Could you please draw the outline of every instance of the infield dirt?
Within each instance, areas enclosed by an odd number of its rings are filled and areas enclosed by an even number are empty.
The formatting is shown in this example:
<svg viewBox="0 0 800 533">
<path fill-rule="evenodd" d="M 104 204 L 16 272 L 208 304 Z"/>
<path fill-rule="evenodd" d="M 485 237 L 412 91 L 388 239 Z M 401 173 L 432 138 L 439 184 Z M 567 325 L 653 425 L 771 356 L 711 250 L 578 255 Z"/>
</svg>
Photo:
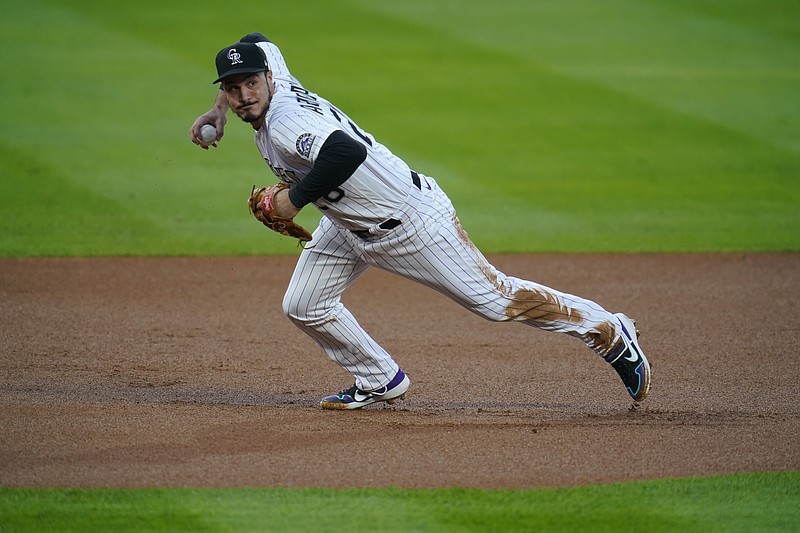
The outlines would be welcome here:
<svg viewBox="0 0 800 533">
<path fill-rule="evenodd" d="M 280 486 L 355 487 L 359 486 L 524 488 L 753 471 L 800 470 L 800 365 L 797 336 L 800 330 L 800 254 L 524 255 L 489 257 L 502 271 L 594 300 L 612 311 L 623 311 L 638 320 L 642 345 L 653 365 L 652 395 L 636 411 L 614 371 L 576 339 L 515 324 L 486 322 L 433 291 L 376 270 L 366 273 L 342 299 L 367 330 L 393 354 L 412 380 L 408 399 L 391 407 L 372 406 L 357 412 L 327 412 L 316 407 L 321 397 L 352 384 L 352 380 L 282 315 L 281 303 L 296 257 L 198 258 L 7 259 L 0 261 L 0 310 L 3 332 L 0 342 L 0 485 L 13 487 Z"/>
</svg>

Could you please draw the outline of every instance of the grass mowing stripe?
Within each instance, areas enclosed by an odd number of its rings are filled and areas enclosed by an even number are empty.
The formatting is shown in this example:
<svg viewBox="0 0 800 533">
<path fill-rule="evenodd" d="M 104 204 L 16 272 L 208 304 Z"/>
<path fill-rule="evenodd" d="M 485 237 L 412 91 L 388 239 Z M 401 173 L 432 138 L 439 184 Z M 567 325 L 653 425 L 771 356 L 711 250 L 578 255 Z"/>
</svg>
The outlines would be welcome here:
<svg viewBox="0 0 800 533">
<path fill-rule="evenodd" d="M 464 50 L 478 46 L 517 58 L 516 64 L 507 59 L 497 71 L 473 60 L 474 69 L 493 82 L 481 92 L 486 101 L 468 102 L 469 118 L 482 141 L 466 159 L 460 154 L 471 151 L 466 144 L 438 155 L 448 168 L 469 177 L 450 184 L 472 237 L 483 246 L 504 251 L 545 250 L 598 251 L 623 246 L 629 251 L 736 250 L 745 241 L 755 244 L 749 250 L 795 250 L 800 196 L 800 157 L 791 147 L 800 141 L 800 132 L 788 131 L 787 125 L 800 123 L 800 108 L 794 95 L 800 90 L 800 72 L 794 42 L 692 14 L 657 2 L 561 3 L 502 2 L 466 9 L 457 2 L 412 2 L 368 5 L 462 40 Z M 516 221 L 512 235 L 496 229 L 509 220 Z M 515 107 L 490 100 L 498 94 L 508 95 Z M 504 84 L 509 72 L 518 72 L 520 83 Z M 469 196 L 469 186 L 482 188 L 480 194 Z M 433 137 L 449 139 L 443 130 Z M 502 204 L 502 211 L 484 208 Z"/>
<path fill-rule="evenodd" d="M 465 9 L 457 2 L 426 2 L 412 0 L 404 3 L 362 3 L 435 28 L 465 41 L 510 54 L 579 78 L 590 80 L 649 101 L 714 122 L 800 154 L 800 104 L 795 96 L 800 88 L 800 41 L 786 32 L 787 20 L 795 20 L 797 13 L 794 0 L 771 0 L 765 4 L 756 2 L 728 2 L 724 4 L 678 0 L 616 0 L 600 3 L 588 1 L 523 3 L 512 0 L 500 0 L 490 5 Z"/>
<path fill-rule="evenodd" d="M 658 2 L 627 2 L 505 2 L 489 5 L 448 2 L 377 4 L 353 0 L 339 4 L 274 2 L 285 18 L 277 29 L 268 17 L 241 28 L 241 21 L 219 20 L 217 4 L 204 0 L 145 0 L 134 7 L 88 1 L 36 1 L 7 5 L 0 26 L 0 56 L 8 74 L 1 84 L 3 100 L 14 103 L 0 117 L 0 146 L 14 157 L 56 171 L 58 179 L 75 187 L 70 198 L 75 210 L 86 214 L 73 220 L 70 240 L 49 248 L 25 229 L 41 226 L 33 211 L 15 210 L 14 233 L 0 243 L 0 256 L 31 255 L 197 255 L 297 253 L 296 244 L 260 229 L 242 206 L 251 185 L 275 180 L 258 157 L 247 128 L 233 117 L 221 149 L 205 153 L 188 143 L 187 126 L 212 101 L 212 56 L 219 45 L 253 29 L 265 31 L 281 45 L 296 74 L 312 89 L 326 95 L 420 171 L 436 177 L 451 194 L 465 227 L 485 252 L 591 251 L 751 251 L 800 249 L 800 155 L 727 120 L 730 116 L 754 127 L 769 123 L 771 114 L 711 110 L 706 101 L 727 81 L 715 68 L 697 80 L 692 74 L 709 62 L 726 60 L 761 89 L 758 98 L 746 91 L 729 96 L 745 111 L 786 101 L 785 90 L 795 87 L 791 77 L 782 85 L 723 49 L 723 36 L 736 50 L 758 41 L 753 53 L 758 59 L 772 49 L 768 69 L 795 68 L 784 52 L 795 46 L 783 34 L 770 37 L 767 24 L 749 32 L 682 7 Z M 20 164 L 2 175 L 28 205 L 39 199 L 30 165 Z M 712 24 L 709 37 L 697 31 L 695 42 L 674 44 L 656 16 L 663 13 L 681 29 Z M 101 198 L 118 199 L 119 238 L 111 239 L 90 222 L 107 218 Z M 301 223 L 313 227 L 321 215 L 311 207 L 301 212 Z M 30 63 L 48 73 L 45 84 L 30 76 Z M 798 123 L 794 104 L 785 106 L 787 124 Z M 634 45 L 649 32 L 658 36 L 647 48 Z M 567 46 L 556 46 L 561 31 L 576 38 Z M 791 126 L 772 135 L 793 143 Z M 34 27 L 49 39 L 27 40 Z M 688 76 L 670 78 L 675 69 L 684 69 Z M 198 40 L 195 28 L 212 28 Z M 702 49 L 705 59 L 694 59 L 694 49 Z M 669 99 L 678 99 L 684 107 L 670 107 Z M 26 42 L 25 53 L 18 53 L 17 42 Z"/>
<path fill-rule="evenodd" d="M 76 253 L 90 255 L 109 249 L 125 254 L 124 247 L 135 232 L 145 230 L 154 234 L 164 232 L 146 219 L 126 210 L 120 200 L 99 196 L 93 191 L 73 183 L 56 169 L 43 165 L 34 158 L 0 146 L 0 173 L 5 176 L 26 176 L 27 180 L 0 180 L 0 209 L 4 214 L 0 226 L 0 248 L 10 255 L 30 256 L 45 255 L 68 255 Z M 92 239 L 85 239 L 82 234 L 89 229 L 93 232 Z"/>
<path fill-rule="evenodd" d="M 28 43 L 24 54 L 0 52 L 15 84 L 3 82 L 3 95 L 16 102 L 0 119 L 0 144 L 6 157 L 2 166 L 3 184 L 14 193 L 5 199 L 4 226 L 9 230 L 0 242 L 0 255 L 160 255 L 251 254 L 266 251 L 291 254 L 297 251 L 295 242 L 270 237 L 250 219 L 244 200 L 259 176 L 266 180 L 268 171 L 255 152 L 250 133 L 243 127 L 228 132 L 230 150 L 209 154 L 201 151 L 188 142 L 188 127 L 194 116 L 179 111 L 184 83 L 175 66 L 182 63 L 169 50 L 148 44 L 146 40 L 110 30 L 95 19 L 68 6 L 35 3 L 9 7 L 5 14 L 3 40 Z M 215 91 L 206 76 L 201 86 L 198 80 L 194 109 L 209 105 Z M 23 36 L 33 23 L 42 23 L 38 31 L 51 35 L 49 39 L 28 40 Z M 38 83 L 26 73 L 33 62 L 47 73 L 47 83 Z M 310 211 L 299 218 L 313 227 L 320 214 Z M 178 86 L 166 94 L 157 87 L 167 79 Z M 94 9 L 113 16 L 114 8 L 95 5 Z M 54 197 L 47 209 L 26 209 L 33 204 L 44 208 L 48 196 Z"/>
<path fill-rule="evenodd" d="M 433 489 L 415 490 L 387 489 L 138 489 L 0 489 L 0 526 L 9 531 L 248 531 L 296 531 L 335 532 L 352 528 L 386 532 L 429 531 L 569 531 L 589 529 L 593 531 L 787 531 L 800 524 L 800 512 L 796 504 L 800 491 L 800 472 L 781 472 L 649 481 L 571 488 L 523 490 Z"/>
</svg>

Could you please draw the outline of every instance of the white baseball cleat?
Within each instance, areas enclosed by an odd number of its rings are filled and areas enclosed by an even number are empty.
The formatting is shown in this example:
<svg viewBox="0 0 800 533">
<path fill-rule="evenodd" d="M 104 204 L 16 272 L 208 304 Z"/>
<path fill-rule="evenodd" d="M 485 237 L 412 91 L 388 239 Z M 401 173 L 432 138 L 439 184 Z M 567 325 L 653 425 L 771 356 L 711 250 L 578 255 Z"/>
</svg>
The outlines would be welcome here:
<svg viewBox="0 0 800 533">
<path fill-rule="evenodd" d="M 341 390 L 338 394 L 327 396 L 320 401 L 320 407 L 324 409 L 330 409 L 349 410 L 358 409 L 371 404 L 379 402 L 386 402 L 390 404 L 399 399 L 404 399 L 407 391 L 410 385 L 410 380 L 401 369 L 398 372 L 389 384 L 379 389 L 371 391 L 365 391 L 358 388 L 355 384 L 349 388 Z"/>
</svg>

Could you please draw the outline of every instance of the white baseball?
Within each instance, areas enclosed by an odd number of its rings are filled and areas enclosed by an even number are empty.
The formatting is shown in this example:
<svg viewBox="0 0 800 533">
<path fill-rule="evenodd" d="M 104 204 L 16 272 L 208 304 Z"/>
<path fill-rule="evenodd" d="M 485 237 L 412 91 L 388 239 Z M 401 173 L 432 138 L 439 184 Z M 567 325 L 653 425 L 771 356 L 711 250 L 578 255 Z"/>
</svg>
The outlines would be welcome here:
<svg viewBox="0 0 800 533">
<path fill-rule="evenodd" d="M 200 139 L 205 143 L 211 143 L 217 140 L 217 130 L 213 125 L 207 124 L 201 127 L 200 132 Z"/>
</svg>

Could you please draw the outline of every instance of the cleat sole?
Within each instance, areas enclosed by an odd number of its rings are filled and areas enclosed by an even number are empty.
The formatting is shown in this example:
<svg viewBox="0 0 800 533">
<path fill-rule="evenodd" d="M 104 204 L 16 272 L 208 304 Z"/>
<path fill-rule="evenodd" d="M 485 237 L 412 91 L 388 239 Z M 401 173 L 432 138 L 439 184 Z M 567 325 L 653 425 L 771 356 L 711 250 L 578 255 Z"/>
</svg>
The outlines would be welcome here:
<svg viewBox="0 0 800 533">
<path fill-rule="evenodd" d="M 406 398 L 406 393 L 403 393 L 403 394 L 397 397 L 386 400 L 385 399 L 385 403 L 390 405 L 394 404 L 397 400 L 405 400 Z"/>
</svg>

